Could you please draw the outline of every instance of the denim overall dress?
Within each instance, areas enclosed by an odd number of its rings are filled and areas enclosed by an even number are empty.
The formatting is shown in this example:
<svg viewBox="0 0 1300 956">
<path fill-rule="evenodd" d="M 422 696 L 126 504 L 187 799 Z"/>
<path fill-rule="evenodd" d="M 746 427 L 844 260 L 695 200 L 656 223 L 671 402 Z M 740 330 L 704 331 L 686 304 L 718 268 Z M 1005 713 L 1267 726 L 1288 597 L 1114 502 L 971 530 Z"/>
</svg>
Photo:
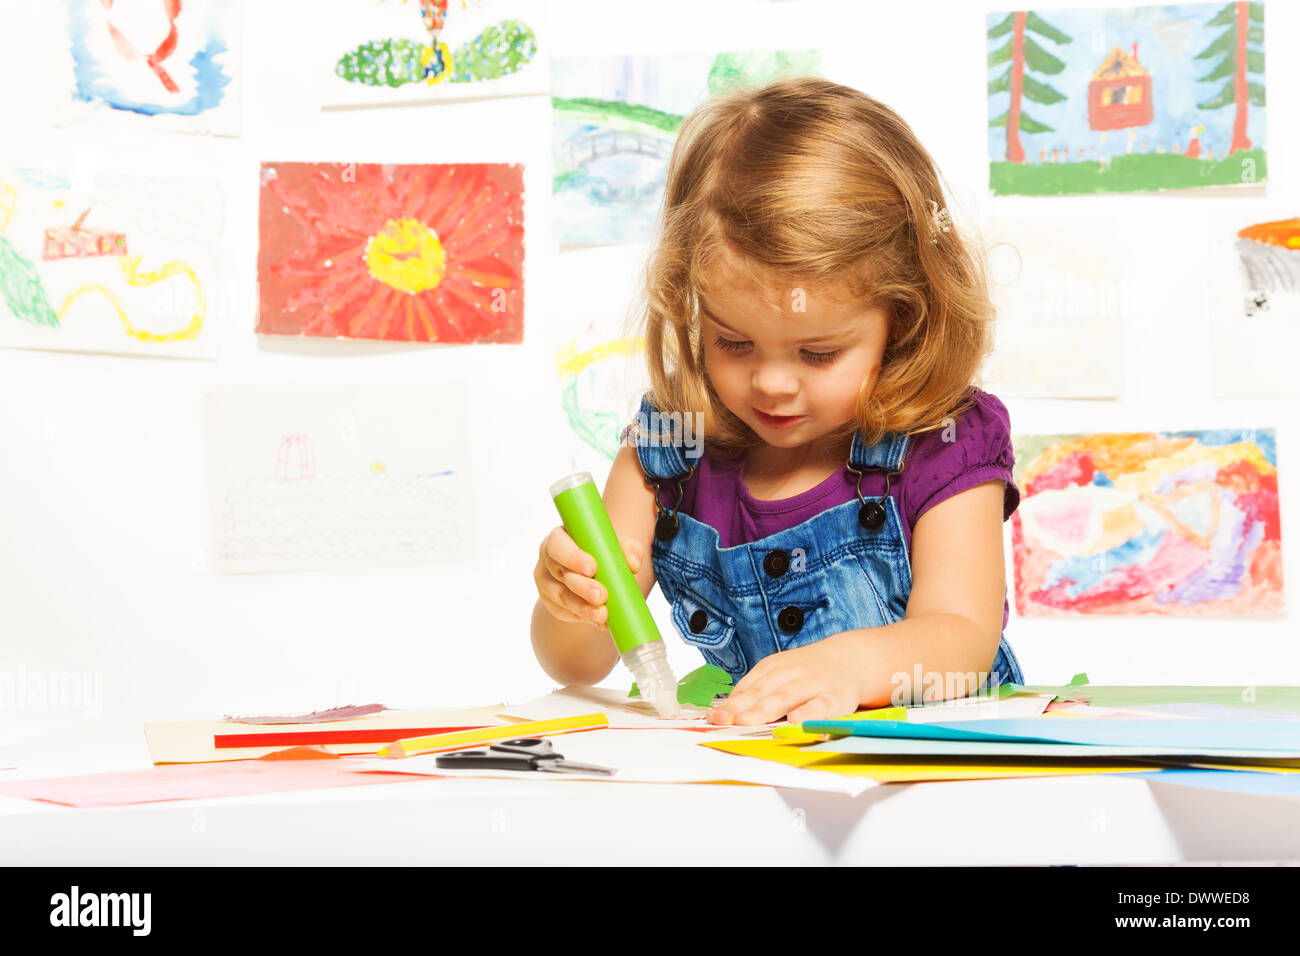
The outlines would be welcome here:
<svg viewBox="0 0 1300 956">
<path fill-rule="evenodd" d="M 888 483 L 902 473 L 910 437 L 904 433 L 890 433 L 875 445 L 864 446 L 861 431 L 855 434 L 847 468 L 858 477 L 858 500 L 834 506 L 787 530 L 722 549 L 717 529 L 678 511 L 682 494 L 680 484 L 693 473 L 668 416 L 658 415 L 648 396 L 642 400 L 638 423 L 631 431 L 646 482 L 656 488 L 658 519 L 651 551 L 655 577 L 671 609 L 673 623 L 686 643 L 697 646 L 706 661 L 729 672 L 734 683 L 765 656 L 814 643 L 839 632 L 891 624 L 904 618 L 912 584 L 910 558 L 897 505 Z M 1023 674 L 1004 633 L 984 687 L 1012 682 L 1023 685 Z M 879 499 L 867 500 L 861 495 L 862 474 L 877 470 L 886 474 L 885 494 Z M 920 675 L 919 691 L 936 678 Z M 663 498 L 677 502 L 669 512 Z"/>
</svg>

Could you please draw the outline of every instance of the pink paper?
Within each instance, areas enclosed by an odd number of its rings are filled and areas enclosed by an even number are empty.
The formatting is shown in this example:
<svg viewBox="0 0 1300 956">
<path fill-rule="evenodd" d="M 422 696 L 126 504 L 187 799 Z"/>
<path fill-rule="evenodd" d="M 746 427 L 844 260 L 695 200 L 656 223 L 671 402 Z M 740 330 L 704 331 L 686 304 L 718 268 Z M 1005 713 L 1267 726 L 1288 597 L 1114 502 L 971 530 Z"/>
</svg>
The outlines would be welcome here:
<svg viewBox="0 0 1300 956">
<path fill-rule="evenodd" d="M 402 782 L 429 778 L 400 774 L 351 772 L 365 761 L 340 758 L 336 760 L 242 760 L 226 762 L 164 765 L 131 771 L 0 782 L 0 796 L 16 797 L 75 807 L 102 807 L 177 800 L 233 796 Z"/>
</svg>

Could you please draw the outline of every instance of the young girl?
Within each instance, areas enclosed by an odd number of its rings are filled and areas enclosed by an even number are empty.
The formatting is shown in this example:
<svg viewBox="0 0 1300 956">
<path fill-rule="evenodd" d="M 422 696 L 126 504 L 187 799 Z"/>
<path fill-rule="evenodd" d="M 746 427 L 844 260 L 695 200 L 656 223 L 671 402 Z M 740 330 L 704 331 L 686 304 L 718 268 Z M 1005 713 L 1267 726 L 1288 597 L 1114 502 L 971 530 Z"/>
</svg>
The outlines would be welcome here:
<svg viewBox="0 0 1300 956">
<path fill-rule="evenodd" d="M 652 384 L 612 466 L 603 497 L 633 571 L 646 595 L 657 580 L 683 639 L 732 676 L 735 690 L 708 718 L 723 725 L 836 718 L 867 707 L 964 696 L 991 684 L 1025 680 L 1003 632 L 1007 618 L 1001 526 L 1018 505 L 1007 411 L 998 399 L 971 384 L 991 344 L 992 313 L 981 261 L 950 221 L 933 161 L 900 116 L 859 91 L 821 79 L 801 77 L 711 99 L 685 119 L 671 158 L 657 244 L 648 265 L 642 318 Z M 598 683 L 612 670 L 618 654 L 606 630 L 605 590 L 592 579 L 594 563 L 559 526 L 542 541 L 535 577 L 540 596 L 531 625 L 534 650 L 547 674 L 564 683 Z"/>
</svg>

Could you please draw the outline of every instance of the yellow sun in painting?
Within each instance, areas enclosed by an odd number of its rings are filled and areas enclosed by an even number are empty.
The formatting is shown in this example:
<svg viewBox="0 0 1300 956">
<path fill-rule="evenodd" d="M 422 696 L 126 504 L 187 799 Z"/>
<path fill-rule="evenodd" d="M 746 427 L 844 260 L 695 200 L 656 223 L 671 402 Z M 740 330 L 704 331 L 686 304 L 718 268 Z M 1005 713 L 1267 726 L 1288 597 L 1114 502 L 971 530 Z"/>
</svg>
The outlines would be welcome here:
<svg viewBox="0 0 1300 956">
<path fill-rule="evenodd" d="M 369 273 L 376 279 L 397 290 L 408 293 L 417 293 L 436 287 L 445 272 L 446 258 L 442 243 L 432 229 L 416 219 L 404 218 L 399 220 L 389 219 L 367 244 L 365 257 Z"/>
<path fill-rule="evenodd" d="M 387 473 L 387 468 L 384 462 L 378 461 L 373 461 L 370 466 L 371 474 L 382 475 Z"/>
</svg>

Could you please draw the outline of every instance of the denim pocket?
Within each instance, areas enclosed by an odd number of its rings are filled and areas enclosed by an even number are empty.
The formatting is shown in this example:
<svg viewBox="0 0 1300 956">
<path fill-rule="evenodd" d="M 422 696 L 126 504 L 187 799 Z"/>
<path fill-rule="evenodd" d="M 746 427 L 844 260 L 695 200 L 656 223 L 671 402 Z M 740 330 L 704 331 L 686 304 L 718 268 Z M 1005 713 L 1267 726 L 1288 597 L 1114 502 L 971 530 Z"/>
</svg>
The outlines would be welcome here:
<svg viewBox="0 0 1300 956">
<path fill-rule="evenodd" d="M 679 586 L 677 598 L 672 604 L 672 619 L 684 641 L 698 648 L 707 662 L 727 671 L 736 682 L 747 670 L 744 654 L 736 637 L 735 620 L 689 589 Z"/>
</svg>

